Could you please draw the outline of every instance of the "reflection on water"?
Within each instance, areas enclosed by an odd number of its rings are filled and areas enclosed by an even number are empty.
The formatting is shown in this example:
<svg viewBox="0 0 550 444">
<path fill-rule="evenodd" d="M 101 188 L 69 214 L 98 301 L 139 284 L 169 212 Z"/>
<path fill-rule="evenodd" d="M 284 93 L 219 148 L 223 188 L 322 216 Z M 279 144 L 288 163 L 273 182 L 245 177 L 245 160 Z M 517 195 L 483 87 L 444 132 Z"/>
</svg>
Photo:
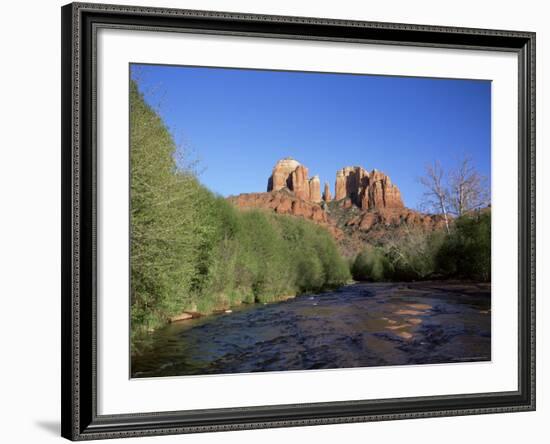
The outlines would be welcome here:
<svg viewBox="0 0 550 444">
<path fill-rule="evenodd" d="M 143 377 L 340 368 L 395 365 L 461 362 L 490 360 L 491 340 L 490 286 L 486 284 L 465 284 L 442 282 L 417 283 L 358 283 L 333 291 L 315 295 L 303 295 L 289 301 L 266 305 L 254 304 L 235 309 L 230 313 L 174 323 L 150 335 L 146 352 L 132 358 L 132 377 Z"/>
</svg>

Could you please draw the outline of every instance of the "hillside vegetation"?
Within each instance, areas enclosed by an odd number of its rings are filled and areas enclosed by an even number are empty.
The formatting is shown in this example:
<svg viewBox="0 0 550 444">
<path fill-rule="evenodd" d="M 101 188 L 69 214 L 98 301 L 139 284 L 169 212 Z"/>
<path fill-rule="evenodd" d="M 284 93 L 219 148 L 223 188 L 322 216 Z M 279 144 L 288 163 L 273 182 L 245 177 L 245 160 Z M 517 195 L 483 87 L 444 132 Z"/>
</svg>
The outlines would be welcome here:
<svg viewBox="0 0 550 444">
<path fill-rule="evenodd" d="M 241 303 L 268 302 L 302 293 L 342 285 L 350 279 L 349 267 L 339 254 L 333 239 L 325 229 L 305 220 L 261 210 L 240 211 L 224 199 L 213 194 L 202 185 L 190 169 L 183 168 L 175 162 L 176 146 L 166 127 L 158 115 L 144 100 L 133 80 L 130 86 L 131 199 L 131 316 L 132 352 L 136 352 L 135 339 L 147 331 L 162 325 L 172 316 L 187 310 L 207 313 Z"/>
<path fill-rule="evenodd" d="M 487 210 L 464 215 L 453 221 L 448 232 L 442 230 L 430 232 L 417 228 L 405 226 L 399 231 L 388 230 L 385 237 L 380 239 L 377 243 L 368 246 L 354 258 L 351 269 L 354 279 L 359 280 L 386 281 L 405 281 L 435 278 L 456 279 L 465 279 L 489 282 L 491 278 L 491 213 Z"/>
</svg>

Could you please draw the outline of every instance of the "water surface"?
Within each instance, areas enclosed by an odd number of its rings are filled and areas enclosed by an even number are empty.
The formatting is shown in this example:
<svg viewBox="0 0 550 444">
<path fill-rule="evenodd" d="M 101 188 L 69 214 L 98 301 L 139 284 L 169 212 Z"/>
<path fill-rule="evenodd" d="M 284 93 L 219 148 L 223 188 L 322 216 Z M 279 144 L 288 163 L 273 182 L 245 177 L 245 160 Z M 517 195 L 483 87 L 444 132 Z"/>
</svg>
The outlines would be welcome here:
<svg viewBox="0 0 550 444">
<path fill-rule="evenodd" d="M 490 284 L 439 282 L 417 283 L 359 283 L 346 286 L 334 291 L 311 295 L 305 295 L 283 302 L 265 305 L 253 304 L 239 307 L 231 313 L 204 317 L 172 324 L 151 334 L 146 341 L 145 352 L 132 358 L 132 377 L 143 377 L 340 368 L 417 364 L 486 361 L 491 359 L 491 332 Z"/>
</svg>

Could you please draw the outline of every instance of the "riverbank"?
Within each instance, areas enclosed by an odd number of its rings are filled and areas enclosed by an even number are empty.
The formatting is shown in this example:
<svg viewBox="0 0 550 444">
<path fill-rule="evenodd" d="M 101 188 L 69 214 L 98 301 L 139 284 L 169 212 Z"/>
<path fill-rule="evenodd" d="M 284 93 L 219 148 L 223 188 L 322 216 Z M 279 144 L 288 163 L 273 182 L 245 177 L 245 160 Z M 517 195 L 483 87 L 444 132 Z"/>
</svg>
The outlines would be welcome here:
<svg viewBox="0 0 550 444">
<path fill-rule="evenodd" d="M 410 295 L 411 293 L 420 294 L 426 291 L 436 291 L 443 286 L 447 291 L 451 291 L 467 294 L 477 289 L 483 291 L 490 291 L 491 284 L 486 282 L 467 282 L 456 280 L 425 280 L 427 281 L 405 282 L 402 283 L 384 282 L 377 284 L 398 285 L 397 288 L 391 288 L 394 294 Z M 267 302 L 239 300 L 232 305 L 228 302 L 232 298 L 222 297 L 216 299 L 226 302 L 219 306 L 213 308 L 209 311 L 197 311 L 196 306 L 182 311 L 182 312 L 168 318 L 167 322 L 155 329 L 149 329 L 150 333 L 171 323 L 187 321 L 204 317 L 231 313 L 236 309 L 241 307 L 260 303 L 264 305 L 275 303 L 283 302 L 311 293 L 306 292 L 297 294 L 289 294 L 273 297 Z M 369 282 L 352 280 L 341 286 L 322 288 L 321 292 L 333 291 L 348 285 L 359 284 L 368 284 Z"/>
<path fill-rule="evenodd" d="M 249 306 L 259 304 L 264 305 L 283 302 L 293 299 L 299 296 L 310 294 L 309 292 L 301 292 L 303 293 L 287 294 L 276 296 L 272 296 L 268 299 L 255 300 L 254 296 L 241 298 L 228 297 L 223 294 L 212 299 L 218 302 L 218 305 L 209 304 L 206 306 L 210 309 L 199 311 L 196 304 L 174 315 L 167 318 L 166 322 L 160 324 L 155 328 L 149 328 L 146 333 L 152 333 L 157 330 L 164 327 L 169 324 L 189 321 L 195 319 L 224 314 L 228 314 L 244 306 Z M 358 283 L 355 281 L 350 281 L 342 285 L 334 286 L 327 286 L 321 289 L 320 292 L 332 291 L 347 285 Z"/>
<path fill-rule="evenodd" d="M 196 304 L 172 316 L 168 317 L 162 322 L 160 320 L 146 330 L 137 331 L 132 328 L 133 334 L 132 339 L 131 356 L 140 355 L 144 353 L 143 346 L 147 348 L 151 341 L 151 337 L 156 331 L 161 330 L 172 324 L 187 324 L 193 321 L 200 319 L 204 321 L 210 318 L 222 315 L 227 315 L 237 311 L 241 311 L 246 308 L 256 306 L 260 306 L 279 303 L 291 300 L 295 298 L 311 294 L 311 292 L 303 292 L 295 294 L 285 294 L 278 296 L 271 296 L 268 298 L 256 298 L 252 295 L 249 297 L 229 297 L 225 295 L 220 295 L 210 300 L 208 304 L 202 306 L 207 309 L 199 310 Z M 355 281 L 349 281 L 342 285 L 328 285 L 319 291 L 324 292 L 333 291 L 348 285 L 356 283 Z"/>
</svg>

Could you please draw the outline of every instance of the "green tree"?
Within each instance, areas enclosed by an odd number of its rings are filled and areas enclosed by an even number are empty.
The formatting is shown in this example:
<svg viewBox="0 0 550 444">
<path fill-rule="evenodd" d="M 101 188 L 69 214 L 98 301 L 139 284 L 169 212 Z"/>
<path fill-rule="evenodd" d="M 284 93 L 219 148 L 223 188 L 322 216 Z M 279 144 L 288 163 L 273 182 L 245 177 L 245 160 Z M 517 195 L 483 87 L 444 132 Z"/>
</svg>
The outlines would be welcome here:
<svg viewBox="0 0 550 444">
<path fill-rule="evenodd" d="M 477 211 L 460 217 L 456 220 L 451 234 L 447 236 L 438 253 L 437 257 L 438 269 L 444 276 L 475 279 L 489 282 L 491 278 L 491 215 L 490 211 L 481 212 Z"/>
<path fill-rule="evenodd" d="M 132 308 L 132 331 L 153 328 L 164 321 L 166 317 L 179 311 L 191 300 L 190 288 L 197 271 L 197 265 L 205 241 L 213 228 L 203 222 L 201 215 L 209 198 L 191 172 L 177 168 L 174 158 L 176 147 L 167 129 L 159 117 L 144 100 L 133 80 L 130 85 L 130 123 L 131 171 L 130 196 Z"/>
<path fill-rule="evenodd" d="M 384 251 L 379 248 L 371 246 L 367 246 L 364 250 L 357 255 L 352 265 L 352 274 L 354 279 L 361 281 L 371 280 L 376 282 L 390 280 L 393 273 L 393 270 L 390 263 L 386 257 Z"/>
</svg>

